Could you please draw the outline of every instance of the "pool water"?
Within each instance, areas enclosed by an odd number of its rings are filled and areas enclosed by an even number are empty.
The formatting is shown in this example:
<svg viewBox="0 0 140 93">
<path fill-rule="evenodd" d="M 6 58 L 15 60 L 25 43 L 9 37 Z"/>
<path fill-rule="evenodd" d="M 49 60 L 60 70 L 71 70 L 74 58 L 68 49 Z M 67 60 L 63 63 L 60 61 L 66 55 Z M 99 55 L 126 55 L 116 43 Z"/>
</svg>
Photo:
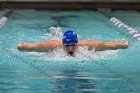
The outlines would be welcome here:
<svg viewBox="0 0 140 93">
<path fill-rule="evenodd" d="M 46 11 L 24 10 L 16 10 L 12 15 L 8 21 L 4 28 L 0 29 L 0 78 L 0 93 L 139 93 L 140 91 L 140 43 L 131 37 L 124 29 L 115 27 L 109 20 L 109 19 L 100 13 L 95 11 Z M 72 57 L 66 56 L 64 51 L 61 49 L 57 49 L 51 52 L 42 53 L 32 52 L 24 52 L 18 51 L 16 46 L 19 42 L 34 43 L 44 42 L 53 39 L 60 39 L 63 32 L 69 29 L 74 29 L 77 34 L 78 34 L 79 40 L 91 40 L 112 41 L 116 41 L 129 40 L 129 48 L 127 49 L 110 50 L 99 52 L 89 51 L 84 48 L 77 49 L 76 57 Z M 116 11 L 112 14 L 122 21 L 140 31 L 139 19 L 140 13 L 135 11 Z M 0 11 L 0 16 L 5 12 Z"/>
</svg>

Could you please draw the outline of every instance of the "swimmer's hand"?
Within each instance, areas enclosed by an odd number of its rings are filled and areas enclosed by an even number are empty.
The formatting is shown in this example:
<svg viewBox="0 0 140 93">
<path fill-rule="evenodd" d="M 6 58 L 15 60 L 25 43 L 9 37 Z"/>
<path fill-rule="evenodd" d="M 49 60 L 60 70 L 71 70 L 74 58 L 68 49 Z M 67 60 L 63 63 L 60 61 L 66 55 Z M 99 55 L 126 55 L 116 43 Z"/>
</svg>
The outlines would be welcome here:
<svg viewBox="0 0 140 93">
<path fill-rule="evenodd" d="M 24 45 L 26 44 L 22 43 L 20 43 L 17 45 L 17 49 L 21 51 L 24 51 Z"/>
<path fill-rule="evenodd" d="M 123 40 L 121 41 L 113 41 L 119 44 L 117 45 L 121 47 L 119 48 L 125 49 L 126 47 L 127 49 L 129 44 L 127 40 Z"/>
<path fill-rule="evenodd" d="M 21 51 L 29 51 L 27 52 L 37 51 L 37 47 L 36 49 L 37 44 L 32 44 L 24 43 L 20 43 L 17 45 L 17 49 Z"/>
<path fill-rule="evenodd" d="M 126 40 L 122 41 L 122 44 L 123 42 L 125 47 L 123 48 L 128 48 L 129 43 L 127 42 L 129 41 Z"/>
</svg>

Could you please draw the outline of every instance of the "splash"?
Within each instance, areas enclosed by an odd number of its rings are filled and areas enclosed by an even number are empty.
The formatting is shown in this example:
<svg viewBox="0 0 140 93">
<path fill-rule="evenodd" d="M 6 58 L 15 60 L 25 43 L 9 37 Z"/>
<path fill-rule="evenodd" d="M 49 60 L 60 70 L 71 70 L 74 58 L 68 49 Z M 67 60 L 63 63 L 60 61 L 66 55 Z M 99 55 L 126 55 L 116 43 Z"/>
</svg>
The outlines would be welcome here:
<svg viewBox="0 0 140 93">
<path fill-rule="evenodd" d="M 119 50 L 113 50 L 99 51 L 95 51 L 95 49 L 94 49 L 91 51 L 89 51 L 87 47 L 80 47 L 77 49 L 76 56 L 76 57 L 82 61 L 83 60 L 97 61 L 103 60 L 114 59 L 117 57 L 117 54 Z"/>
<path fill-rule="evenodd" d="M 75 55 L 75 57 L 74 57 L 67 55 L 67 53 L 62 49 L 56 49 L 51 52 L 49 52 L 45 54 L 41 54 L 39 58 L 42 60 L 51 61 L 70 61 L 68 60 L 73 61 L 81 61 L 79 62 L 84 61 L 95 61 L 108 60 L 110 59 L 115 60 L 117 56 L 119 50 L 110 50 L 97 52 L 97 50 L 95 53 L 95 50 L 90 51 L 85 47 L 80 47 L 76 50 Z"/>
<path fill-rule="evenodd" d="M 87 47 L 78 47 L 75 53 L 75 57 L 74 57 L 67 55 L 68 54 L 64 51 L 65 50 L 61 48 L 57 48 L 50 52 L 41 52 L 43 53 L 37 52 L 31 52 L 21 53 L 17 51 L 19 50 L 15 49 L 12 48 L 8 49 L 6 49 L 10 52 L 16 55 L 19 54 L 17 55 L 21 54 L 19 55 L 26 57 L 31 57 L 31 58 L 40 60 L 48 62 L 47 61 L 72 61 L 80 62 L 83 61 L 91 61 L 89 62 L 94 61 L 109 60 L 109 59 L 114 60 L 117 58 L 119 50 L 113 50 L 99 51 L 95 51 L 94 49 L 91 51 L 89 51 Z"/>
<path fill-rule="evenodd" d="M 89 51 L 87 47 L 78 47 L 75 53 L 75 57 L 68 56 L 64 50 L 59 48 L 59 49 L 57 48 L 50 52 L 41 53 L 33 52 L 29 52 L 25 54 L 31 57 L 36 58 L 40 60 L 51 61 L 69 61 L 67 60 L 74 61 L 85 61 L 83 60 L 92 61 L 98 61 L 102 60 L 115 59 L 117 56 L 117 54 L 119 50 L 110 50 L 99 52 L 96 51 L 96 53 L 94 48 L 92 51 Z M 47 37 L 48 40 L 62 40 L 63 35 L 62 32 L 62 28 L 60 27 L 50 27 L 52 28 L 48 28 L 50 29 L 50 33 L 48 33 L 44 36 Z"/>
<path fill-rule="evenodd" d="M 62 28 L 60 27 L 51 27 L 49 28 L 50 32 L 50 33 L 45 34 L 46 38 L 49 40 L 62 40 L 63 36 L 62 32 Z"/>
</svg>

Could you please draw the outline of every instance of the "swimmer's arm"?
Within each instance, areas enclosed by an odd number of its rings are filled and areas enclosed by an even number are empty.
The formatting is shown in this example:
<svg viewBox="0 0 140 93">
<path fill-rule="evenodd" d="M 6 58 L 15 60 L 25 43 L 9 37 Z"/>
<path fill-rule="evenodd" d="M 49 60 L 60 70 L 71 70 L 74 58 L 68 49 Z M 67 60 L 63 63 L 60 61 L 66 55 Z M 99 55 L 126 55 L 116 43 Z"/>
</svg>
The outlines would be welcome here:
<svg viewBox="0 0 140 93">
<path fill-rule="evenodd" d="M 123 49 L 128 48 L 128 41 L 118 42 L 106 42 L 96 41 L 91 40 L 87 41 L 86 42 L 84 41 L 82 45 L 83 46 L 88 46 L 88 49 L 91 50 L 94 48 L 95 48 L 95 51 L 99 51 L 110 50 Z"/>
<path fill-rule="evenodd" d="M 30 52 L 34 51 L 37 52 L 46 52 L 51 51 L 59 46 L 58 45 L 58 44 L 55 43 L 51 41 L 47 41 L 49 42 L 43 42 L 36 44 L 30 44 L 24 43 L 20 43 L 17 45 L 17 49 L 21 51 L 25 51 Z"/>
<path fill-rule="evenodd" d="M 103 45 L 104 47 L 104 43 L 99 41 L 89 40 L 82 40 L 78 42 L 78 46 L 85 47 L 89 48 L 87 49 L 89 50 L 93 50 L 94 49 L 96 51 L 103 51 L 104 49 Z"/>
<path fill-rule="evenodd" d="M 17 49 L 21 51 L 28 51 L 29 52 L 36 51 L 36 44 L 23 43 L 19 43 L 17 46 Z"/>
<path fill-rule="evenodd" d="M 107 50 L 111 50 L 124 49 L 128 48 L 128 41 L 123 41 L 121 42 L 99 42 L 99 44 L 97 44 L 97 46 L 95 48 L 96 51 L 102 51 Z"/>
</svg>

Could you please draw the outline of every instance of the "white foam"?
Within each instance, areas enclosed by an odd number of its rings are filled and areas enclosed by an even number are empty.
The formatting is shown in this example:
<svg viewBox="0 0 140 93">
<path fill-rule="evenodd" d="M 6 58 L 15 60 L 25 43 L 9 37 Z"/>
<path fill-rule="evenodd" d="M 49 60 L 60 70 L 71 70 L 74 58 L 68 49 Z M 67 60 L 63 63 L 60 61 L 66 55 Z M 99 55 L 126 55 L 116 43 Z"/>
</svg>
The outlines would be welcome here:
<svg viewBox="0 0 140 93">
<path fill-rule="evenodd" d="M 94 51 L 96 50 L 89 51 L 87 48 L 83 47 L 79 47 L 79 49 L 78 49 L 80 52 L 80 54 L 76 54 L 76 56 L 78 56 L 81 60 L 85 59 L 88 60 L 93 60 L 98 61 L 102 60 L 115 59 L 117 56 L 118 50 L 113 50 L 99 51 Z"/>
<path fill-rule="evenodd" d="M 117 56 L 117 54 L 119 50 L 110 50 L 99 52 L 95 52 L 94 50 L 90 51 L 85 47 L 80 47 L 76 50 L 75 55 L 75 57 L 68 56 L 64 50 L 62 49 L 56 49 L 53 51 L 39 57 L 41 60 L 52 61 L 69 61 L 67 60 L 76 61 L 85 61 L 83 60 L 92 61 L 98 61 L 102 60 L 115 59 Z"/>
<path fill-rule="evenodd" d="M 40 52 L 42 53 L 38 52 L 22 52 L 19 54 L 25 55 L 24 57 L 28 56 L 29 57 L 33 58 L 44 61 L 45 59 L 46 63 L 48 61 L 79 61 L 77 62 L 86 61 L 96 61 L 107 60 L 112 59 L 110 60 L 114 60 L 118 57 L 117 56 L 119 50 L 113 50 L 99 51 L 97 52 L 96 50 L 96 53 L 94 49 L 91 51 L 88 50 L 87 47 L 78 47 L 75 53 L 75 57 L 70 56 L 68 55 L 67 54 L 64 50 L 65 49 L 59 48 L 58 50 L 58 48 L 50 52 Z M 16 55 L 20 53 L 19 52 L 17 49 L 9 48 L 11 49 L 8 49 L 10 52 Z"/>
<path fill-rule="evenodd" d="M 46 39 L 51 40 L 62 40 L 63 36 L 62 32 L 62 28 L 60 27 L 51 27 L 49 28 L 50 32 L 51 33 L 44 34 Z"/>
</svg>

